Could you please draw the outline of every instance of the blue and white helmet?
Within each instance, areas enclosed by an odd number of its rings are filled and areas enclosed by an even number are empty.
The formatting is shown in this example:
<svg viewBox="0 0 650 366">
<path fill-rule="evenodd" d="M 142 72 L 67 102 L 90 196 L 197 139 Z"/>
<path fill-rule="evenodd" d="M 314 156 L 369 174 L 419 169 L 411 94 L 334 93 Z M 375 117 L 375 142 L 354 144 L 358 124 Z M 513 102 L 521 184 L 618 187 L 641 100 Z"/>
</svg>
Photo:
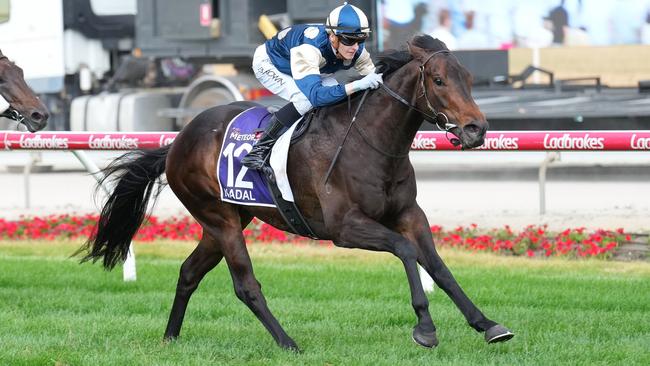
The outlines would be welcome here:
<svg viewBox="0 0 650 366">
<path fill-rule="evenodd" d="M 368 19 L 364 12 L 358 8 L 345 2 L 344 4 L 334 9 L 327 17 L 325 25 L 328 32 L 338 35 L 342 34 L 366 38 L 370 34 L 370 29 Z"/>
</svg>

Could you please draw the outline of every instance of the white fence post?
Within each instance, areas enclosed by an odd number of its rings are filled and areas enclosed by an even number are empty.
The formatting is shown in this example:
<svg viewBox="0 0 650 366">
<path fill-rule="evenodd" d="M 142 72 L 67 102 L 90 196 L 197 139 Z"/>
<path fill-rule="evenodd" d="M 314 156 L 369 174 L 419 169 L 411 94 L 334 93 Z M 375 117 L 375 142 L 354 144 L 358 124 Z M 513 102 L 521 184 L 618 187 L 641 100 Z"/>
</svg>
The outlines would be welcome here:
<svg viewBox="0 0 650 366">
<path fill-rule="evenodd" d="M 554 162 L 560 160 L 560 153 L 555 151 L 549 151 L 540 166 L 538 171 L 539 193 L 539 211 L 540 215 L 545 215 L 546 211 L 546 173 L 549 166 Z"/>
</svg>

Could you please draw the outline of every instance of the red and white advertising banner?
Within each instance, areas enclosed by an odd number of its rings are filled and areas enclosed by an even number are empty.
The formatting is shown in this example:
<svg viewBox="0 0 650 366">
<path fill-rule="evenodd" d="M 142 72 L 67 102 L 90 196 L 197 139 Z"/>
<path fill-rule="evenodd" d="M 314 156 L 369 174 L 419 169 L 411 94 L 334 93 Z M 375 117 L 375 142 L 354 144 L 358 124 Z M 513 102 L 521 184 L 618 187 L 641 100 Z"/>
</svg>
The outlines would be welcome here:
<svg viewBox="0 0 650 366">
<path fill-rule="evenodd" d="M 496 131 L 487 133 L 484 145 L 473 150 L 507 151 L 650 151 L 650 131 L 646 130 L 632 131 L 555 131 L 551 132 L 537 131 Z M 5 150 L 118 150 L 155 149 L 172 143 L 178 132 L 135 132 L 123 133 L 107 132 L 40 132 L 34 133 L 7 131 L 0 131 L 0 149 Z M 460 150 L 460 147 L 456 147 L 447 140 L 453 135 L 435 131 L 422 131 L 417 133 L 411 146 L 412 150 L 430 150 L 437 151 Z"/>
<path fill-rule="evenodd" d="M 110 132 L 106 133 L 98 132 L 39 132 L 35 133 L 0 131 L 0 149 L 11 150 L 120 150 L 153 149 L 161 147 L 172 143 L 178 132 L 138 132 L 120 133 Z"/>
<path fill-rule="evenodd" d="M 573 151 L 613 151 L 650 150 L 650 131 L 646 130 L 634 131 L 629 131 L 502 131 L 487 132 L 484 144 L 473 150 L 506 151 L 556 151 L 560 150 Z M 422 131 L 417 133 L 411 146 L 412 150 L 459 150 L 460 148 L 452 145 L 446 137 L 453 138 L 451 134 L 446 135 L 444 132 Z"/>
</svg>

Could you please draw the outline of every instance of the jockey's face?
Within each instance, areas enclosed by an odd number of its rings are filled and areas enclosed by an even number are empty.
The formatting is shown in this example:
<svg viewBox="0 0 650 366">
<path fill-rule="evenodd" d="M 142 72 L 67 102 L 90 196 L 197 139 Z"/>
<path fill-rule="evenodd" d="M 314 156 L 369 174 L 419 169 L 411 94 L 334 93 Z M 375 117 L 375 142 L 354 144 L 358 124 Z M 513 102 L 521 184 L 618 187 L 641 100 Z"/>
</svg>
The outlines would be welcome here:
<svg viewBox="0 0 650 366">
<path fill-rule="evenodd" d="M 355 43 L 350 46 L 347 46 L 340 42 L 336 35 L 330 34 L 329 38 L 333 48 L 337 51 L 337 57 L 347 60 L 352 60 L 354 57 L 359 47 L 359 43 Z"/>
</svg>

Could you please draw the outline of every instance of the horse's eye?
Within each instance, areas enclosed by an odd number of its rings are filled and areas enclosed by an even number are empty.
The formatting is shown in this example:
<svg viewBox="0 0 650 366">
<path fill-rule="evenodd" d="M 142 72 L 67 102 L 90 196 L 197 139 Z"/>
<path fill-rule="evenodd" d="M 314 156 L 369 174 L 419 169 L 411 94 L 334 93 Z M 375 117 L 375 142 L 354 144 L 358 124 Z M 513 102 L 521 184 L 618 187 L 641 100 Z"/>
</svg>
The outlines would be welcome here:
<svg viewBox="0 0 650 366">
<path fill-rule="evenodd" d="M 441 78 L 437 77 L 434 79 L 434 83 L 438 86 L 440 86 L 444 85 L 444 84 Z"/>
</svg>

